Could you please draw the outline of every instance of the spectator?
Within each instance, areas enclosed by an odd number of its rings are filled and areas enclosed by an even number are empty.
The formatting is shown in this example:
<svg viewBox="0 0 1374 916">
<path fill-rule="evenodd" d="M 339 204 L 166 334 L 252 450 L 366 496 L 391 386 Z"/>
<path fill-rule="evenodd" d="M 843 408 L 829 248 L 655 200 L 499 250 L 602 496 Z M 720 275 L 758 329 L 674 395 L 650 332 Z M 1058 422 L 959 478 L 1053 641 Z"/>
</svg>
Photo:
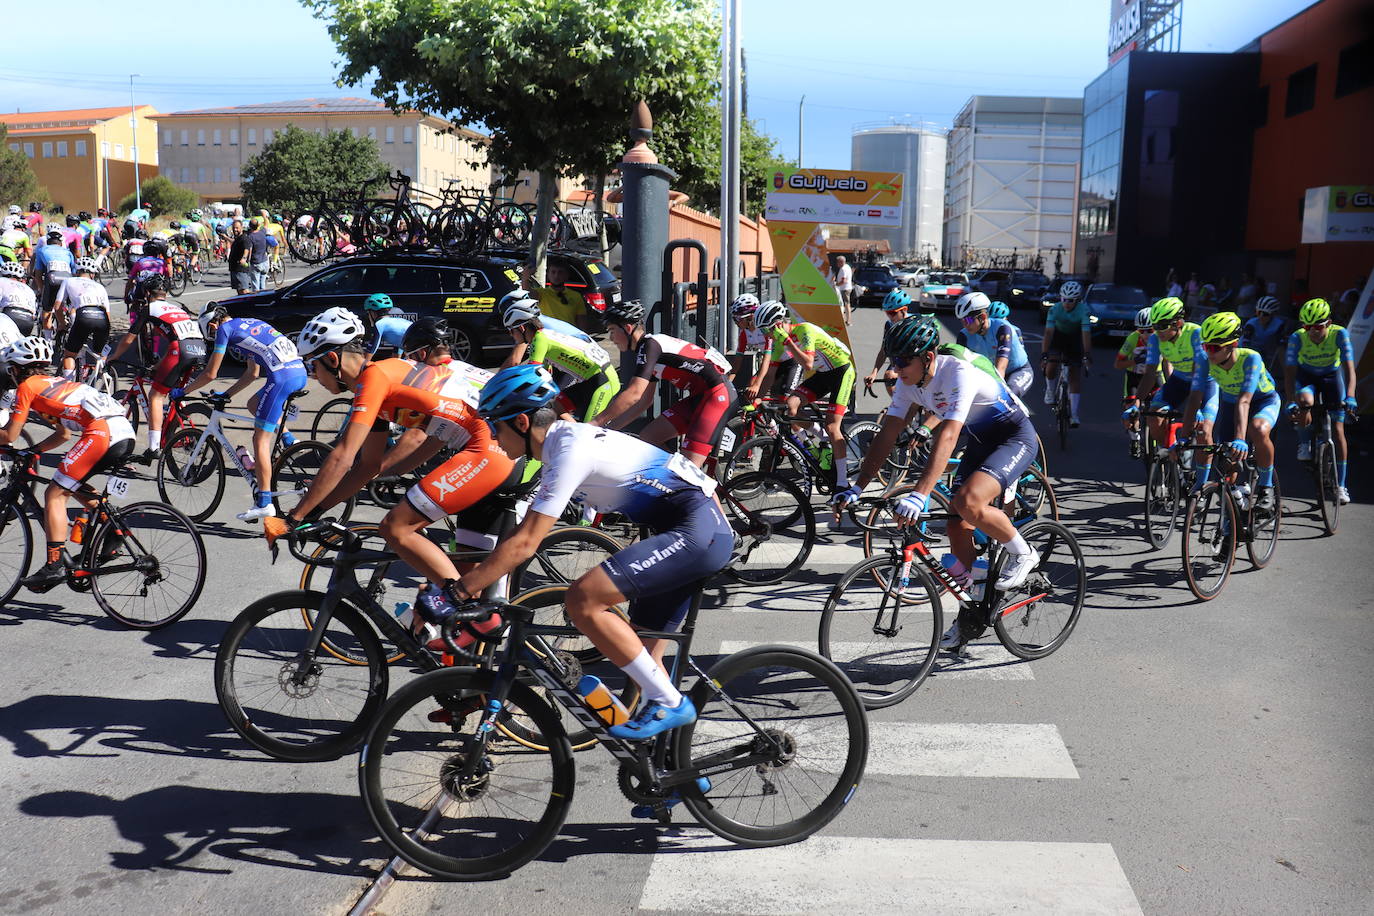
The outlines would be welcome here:
<svg viewBox="0 0 1374 916">
<path fill-rule="evenodd" d="M 251 269 L 247 261 L 247 237 L 244 232 L 244 227 L 241 219 L 234 219 L 231 226 L 231 234 L 232 238 L 229 254 L 229 258 L 231 277 L 231 284 L 241 296 L 247 293 L 255 287 Z"/>
<path fill-rule="evenodd" d="M 549 262 L 546 267 L 546 285 L 541 285 L 527 272 L 526 287 L 537 296 L 542 314 L 573 325 L 582 330 L 587 330 L 586 303 L 581 293 L 566 286 L 571 276 L 564 264 Z"/>
<path fill-rule="evenodd" d="M 1166 297 L 1177 298 L 1182 298 L 1184 291 L 1182 285 L 1178 282 L 1177 273 L 1172 267 L 1168 272 L 1165 283 L 1166 291 Z"/>
<path fill-rule="evenodd" d="M 1364 277 L 1356 276 L 1353 285 L 1340 294 L 1339 301 L 1340 315 L 1342 324 L 1348 323 L 1355 313 L 1357 307 L 1366 282 Z"/>
<path fill-rule="evenodd" d="M 1235 296 L 1235 310 L 1240 318 L 1248 320 L 1256 315 L 1256 303 L 1259 297 L 1259 284 L 1247 273 L 1242 273 L 1240 285 Z"/>
<path fill-rule="evenodd" d="M 252 272 L 252 290 L 265 290 L 268 275 L 270 271 L 270 257 L 268 236 L 259 217 L 254 217 L 250 220 L 249 231 L 246 236 L 246 248 L 248 259 Z"/>
<path fill-rule="evenodd" d="M 1198 315 L 1198 308 L 1201 302 L 1202 284 L 1198 277 L 1198 273 L 1190 272 L 1189 279 L 1184 287 L 1185 301 L 1187 313 L 1190 317 Z"/>
<path fill-rule="evenodd" d="M 1222 276 L 1216 285 L 1215 290 L 1215 304 L 1218 310 L 1227 310 L 1234 311 L 1234 292 L 1230 285 L 1228 277 Z"/>
<path fill-rule="evenodd" d="M 846 326 L 850 323 L 853 293 L 853 269 L 848 265 L 844 256 L 837 256 L 830 276 L 827 278 L 838 294 L 842 310 L 843 319 Z"/>
</svg>

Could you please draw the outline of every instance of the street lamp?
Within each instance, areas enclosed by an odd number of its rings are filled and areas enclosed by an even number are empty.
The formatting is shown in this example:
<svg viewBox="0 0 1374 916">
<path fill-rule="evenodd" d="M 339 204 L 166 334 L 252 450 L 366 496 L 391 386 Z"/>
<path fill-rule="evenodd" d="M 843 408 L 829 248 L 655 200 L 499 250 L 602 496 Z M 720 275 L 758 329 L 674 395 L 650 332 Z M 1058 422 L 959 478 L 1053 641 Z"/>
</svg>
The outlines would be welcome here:
<svg viewBox="0 0 1374 916">
<path fill-rule="evenodd" d="M 137 140 L 136 107 L 134 99 L 134 80 L 139 74 L 130 74 L 130 90 L 131 106 L 130 123 L 132 134 L 132 152 L 134 161 L 136 209 L 141 209 L 141 195 Z"/>
</svg>

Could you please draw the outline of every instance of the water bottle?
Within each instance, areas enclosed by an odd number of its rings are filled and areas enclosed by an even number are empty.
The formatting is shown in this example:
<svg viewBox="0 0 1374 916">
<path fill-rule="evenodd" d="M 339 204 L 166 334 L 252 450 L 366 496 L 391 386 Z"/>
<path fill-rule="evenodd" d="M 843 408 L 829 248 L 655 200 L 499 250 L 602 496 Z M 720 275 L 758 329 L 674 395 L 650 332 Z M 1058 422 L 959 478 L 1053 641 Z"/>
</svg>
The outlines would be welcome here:
<svg viewBox="0 0 1374 916">
<path fill-rule="evenodd" d="M 977 602 L 983 600 L 988 573 L 989 565 L 986 557 L 980 557 L 975 560 L 972 570 L 973 584 L 969 591 L 972 601 Z"/>
<path fill-rule="evenodd" d="M 1237 506 L 1240 511 L 1248 511 L 1251 492 L 1248 484 L 1241 483 L 1231 487 L 1231 495 Z"/>
<path fill-rule="evenodd" d="M 250 471 L 254 470 L 254 462 L 244 445 L 240 445 L 235 448 L 235 453 L 240 463 L 246 470 Z"/>
<path fill-rule="evenodd" d="M 408 631 L 412 629 L 414 618 L 414 612 L 412 603 L 403 601 L 396 603 L 393 611 L 393 615 L 397 623 L 404 629 Z"/>
<path fill-rule="evenodd" d="M 619 725 L 629 720 L 629 712 L 621 702 L 600 679 L 592 675 L 583 675 L 577 686 L 577 691 L 596 715 L 608 726 Z"/>
<path fill-rule="evenodd" d="M 832 445 L 828 442 L 823 442 L 817 446 L 818 458 L 819 467 L 824 471 L 829 471 L 833 469 L 834 463 L 834 455 Z"/>
</svg>

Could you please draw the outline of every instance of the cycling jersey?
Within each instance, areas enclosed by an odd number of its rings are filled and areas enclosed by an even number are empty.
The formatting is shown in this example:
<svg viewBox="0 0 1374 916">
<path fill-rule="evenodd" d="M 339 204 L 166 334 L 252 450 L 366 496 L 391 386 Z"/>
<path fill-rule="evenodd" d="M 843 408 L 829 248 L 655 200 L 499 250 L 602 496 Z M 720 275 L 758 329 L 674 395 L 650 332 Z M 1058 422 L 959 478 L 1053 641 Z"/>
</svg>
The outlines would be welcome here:
<svg viewBox="0 0 1374 916">
<path fill-rule="evenodd" d="M 1262 318 L 1257 316 L 1246 321 L 1242 331 L 1241 342 L 1243 346 L 1249 347 L 1265 354 L 1272 352 L 1283 338 L 1286 325 L 1284 320 L 1275 316 L 1268 316 L 1267 326 Z"/>
<path fill-rule="evenodd" d="M 12 319 L 0 312 L 0 350 L 15 342 L 25 335 L 21 332 L 19 328 Z M 5 425 L 1 421 L 0 426 Z"/>
<path fill-rule="evenodd" d="M 984 356 L 991 361 L 1006 358 L 1008 374 L 1028 365 L 1028 358 L 1018 330 L 1011 324 L 1003 319 L 990 319 L 987 331 L 981 334 L 975 333 L 966 327 L 958 333 L 956 340 L 958 344 L 966 347 Z"/>
<path fill-rule="evenodd" d="M 737 349 L 740 352 L 761 352 L 772 349 L 771 335 L 760 329 L 756 328 L 746 330 L 741 327 Z M 791 352 L 784 349 L 783 355 L 774 362 L 784 362 L 793 358 Z"/>
<path fill-rule="evenodd" d="M 69 319 L 75 317 L 76 313 L 88 309 L 97 309 L 103 312 L 108 320 L 110 305 L 108 295 L 103 285 L 88 277 L 80 276 L 66 279 L 62 285 L 56 297 L 57 304 L 65 309 Z"/>
<path fill-rule="evenodd" d="M 1126 371 L 1137 374 L 1143 374 L 1148 353 L 1151 331 L 1138 329 L 1132 331 L 1125 339 L 1118 351 L 1119 356 L 1130 361 L 1130 366 Z"/>
<path fill-rule="evenodd" d="M 136 261 L 143 257 L 143 250 L 146 240 L 141 238 L 133 237 L 126 240 L 125 244 L 126 258 L 131 265 Z"/>
<path fill-rule="evenodd" d="M 1172 341 L 1166 341 L 1156 332 L 1149 340 L 1146 361 L 1147 367 L 1154 368 L 1158 367 L 1162 359 L 1170 362 L 1176 376 L 1193 376 L 1206 366 L 1208 362 L 1202 344 L 1200 326 L 1187 321 Z"/>
<path fill-rule="evenodd" d="M 304 366 L 293 341 L 265 322 L 254 318 L 232 318 L 223 322 L 217 330 L 212 353 L 222 354 L 233 348 L 236 357 L 245 361 L 251 360 L 270 375 L 288 370 L 304 370 Z"/>
<path fill-rule="evenodd" d="M 31 411 L 58 423 L 70 430 L 80 433 L 80 439 L 64 455 L 52 481 L 65 489 L 74 490 L 91 475 L 101 470 L 110 462 L 123 459 L 132 450 L 134 431 L 121 406 L 107 395 L 89 386 L 50 375 L 33 375 L 22 381 L 17 388 L 11 418 L 24 423 Z"/>
<path fill-rule="evenodd" d="M 160 257 L 152 256 L 141 256 L 131 260 L 127 278 L 136 281 L 142 281 L 157 275 L 171 276 L 171 271 L 168 261 Z"/>
<path fill-rule="evenodd" d="M 790 341 L 801 352 L 812 354 L 814 358 L 812 373 L 825 372 L 853 364 L 849 349 L 841 342 L 832 337 L 819 327 L 810 323 L 798 323 L 785 330 L 777 328 L 769 329 L 773 340 L 771 359 L 778 362 L 787 351 L 786 342 Z"/>
<path fill-rule="evenodd" d="M 82 234 L 78 229 L 71 227 L 66 227 L 61 230 L 63 237 L 63 244 L 74 257 L 80 257 L 83 251 L 84 239 Z"/>
<path fill-rule="evenodd" d="M 131 322 L 129 332 L 135 334 L 150 333 L 153 337 L 154 351 L 161 356 L 153 370 L 151 380 L 153 389 L 162 393 L 183 385 L 191 373 L 204 365 L 207 357 L 207 345 L 198 323 L 177 303 L 170 300 L 160 299 L 149 302 L 141 309 L 130 314 Z"/>
<path fill-rule="evenodd" d="M 33 246 L 27 232 L 21 229 L 9 229 L 0 234 L 0 247 L 7 248 L 16 253 L 23 251 L 32 256 L 33 252 Z"/>
<path fill-rule="evenodd" d="M 603 348 L 585 335 L 574 336 L 546 325 L 534 335 L 526 355 L 526 361 L 538 365 L 547 364 L 556 370 L 555 380 L 563 388 L 577 381 L 584 381 L 612 371 L 609 356 Z"/>
<path fill-rule="evenodd" d="M 386 348 L 393 352 L 398 352 L 405 334 L 412 323 L 409 319 L 403 317 L 400 309 L 394 309 L 378 320 L 373 331 L 373 339 L 370 352 L 375 355 L 380 348 Z"/>
<path fill-rule="evenodd" d="M 1091 328 L 1090 311 L 1085 302 L 1080 300 L 1075 308 L 1071 310 L 1065 309 L 1062 302 L 1052 305 L 1047 315 L 1045 324 L 1047 328 L 1053 326 L 1057 336 L 1061 334 L 1071 335 L 1077 332 L 1089 332 Z"/>
<path fill-rule="evenodd" d="M 1234 405 L 1241 395 L 1251 394 L 1250 418 L 1266 420 L 1271 426 L 1277 421 L 1280 399 L 1272 377 L 1265 366 L 1263 358 L 1257 351 L 1238 347 L 1231 368 L 1225 368 L 1209 362 L 1207 373 L 1199 373 L 1200 383 L 1196 382 L 1194 387 L 1202 392 L 1203 405 L 1197 413 L 1201 422 L 1212 422 L 1217 418 L 1220 402 Z"/>
<path fill-rule="evenodd" d="M 715 348 L 701 346 L 662 334 L 646 334 L 639 343 L 636 353 L 637 377 L 660 379 L 679 389 L 699 393 L 724 383 L 730 370 L 728 360 Z M 648 354 L 652 345 L 660 351 L 656 359 L 650 362 Z"/>
<path fill-rule="evenodd" d="M 33 267 L 36 272 L 44 272 L 50 276 L 57 275 L 68 275 L 74 272 L 75 264 L 75 259 L 70 251 L 63 245 L 46 244 L 38 249 L 35 255 Z"/>
<path fill-rule="evenodd" d="M 7 312 L 11 310 L 32 316 L 36 316 L 38 308 L 36 296 L 31 287 L 20 281 L 7 277 L 0 277 L 0 310 Z"/>
<path fill-rule="evenodd" d="M 1286 352 L 1286 365 L 1293 366 L 1313 374 L 1323 375 L 1337 373 L 1345 362 L 1353 362 L 1353 350 L 1347 330 L 1343 326 L 1331 325 L 1320 343 L 1312 340 L 1306 328 L 1300 328 L 1289 336 Z"/>
</svg>

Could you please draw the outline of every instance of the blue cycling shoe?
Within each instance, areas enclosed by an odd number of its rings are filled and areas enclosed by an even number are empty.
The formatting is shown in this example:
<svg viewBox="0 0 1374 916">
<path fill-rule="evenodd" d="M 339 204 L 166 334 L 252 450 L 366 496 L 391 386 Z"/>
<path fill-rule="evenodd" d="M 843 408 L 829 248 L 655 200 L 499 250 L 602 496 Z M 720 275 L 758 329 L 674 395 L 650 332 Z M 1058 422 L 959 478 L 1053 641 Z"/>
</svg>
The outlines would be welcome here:
<svg viewBox="0 0 1374 916">
<path fill-rule="evenodd" d="M 695 722 L 697 716 L 694 704 L 684 695 L 681 702 L 677 707 L 665 707 L 656 701 L 648 702 L 635 718 L 623 724 L 610 727 L 608 731 L 611 736 L 626 740 L 644 740 L 655 736 L 663 732 Z"/>
<path fill-rule="evenodd" d="M 659 816 L 655 806 L 648 804 L 637 804 L 631 810 L 631 817 L 639 819 L 653 819 Z M 678 791 L 674 790 L 664 798 L 661 807 L 669 811 L 683 800 Z M 712 786 L 710 780 L 705 777 L 699 777 L 696 781 L 697 788 L 703 793 L 709 792 Z"/>
</svg>

